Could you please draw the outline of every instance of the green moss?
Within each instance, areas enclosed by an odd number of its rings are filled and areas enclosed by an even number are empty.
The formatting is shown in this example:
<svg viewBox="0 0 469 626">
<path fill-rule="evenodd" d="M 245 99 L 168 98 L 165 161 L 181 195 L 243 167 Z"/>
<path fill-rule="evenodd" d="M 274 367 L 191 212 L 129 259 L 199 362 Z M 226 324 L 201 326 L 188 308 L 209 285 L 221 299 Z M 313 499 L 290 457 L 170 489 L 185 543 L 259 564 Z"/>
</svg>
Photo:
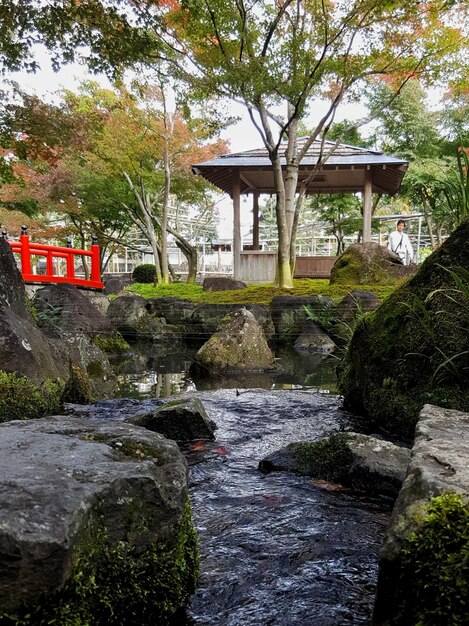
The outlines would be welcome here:
<svg viewBox="0 0 469 626">
<path fill-rule="evenodd" d="M 163 408 L 172 407 L 186 403 L 186 400 L 182 399 L 175 399 L 164 403 L 160 408 Z"/>
<path fill-rule="evenodd" d="M 407 540 L 402 552 L 398 595 L 401 599 L 398 616 L 393 623 L 397 626 L 406 626 L 410 624 L 418 626 L 440 626 L 444 624 L 455 626 L 461 626 L 469 624 L 469 507 L 460 494 L 447 493 L 431 500 L 424 519 L 417 531 L 411 534 Z"/>
<path fill-rule="evenodd" d="M 87 373 L 90 378 L 99 379 L 103 377 L 104 373 L 102 363 L 99 361 L 93 361 L 88 364 L 86 369 Z"/>
<path fill-rule="evenodd" d="M 104 352 L 109 353 L 126 352 L 130 350 L 129 344 L 125 341 L 120 333 L 116 333 L 111 335 L 106 336 L 102 335 L 98 335 L 94 338 L 93 343 Z"/>
<path fill-rule="evenodd" d="M 142 442 L 135 441 L 135 439 L 128 439 L 122 438 L 116 439 L 111 435 L 96 433 L 86 433 L 82 438 L 86 440 L 102 443 L 105 443 L 125 456 L 133 460 L 137 459 L 141 460 L 146 459 L 151 459 L 158 465 L 164 464 L 165 460 L 165 455 L 158 449 Z"/>
<path fill-rule="evenodd" d="M 33 299 L 26 294 L 26 304 L 28 309 L 31 314 L 35 323 L 39 322 L 38 310 L 33 301 Z"/>
<path fill-rule="evenodd" d="M 65 402 L 80 404 L 90 404 L 93 400 L 93 392 L 91 384 L 87 374 L 79 366 L 71 362 L 69 370 L 69 377 L 66 382 L 63 392 L 62 400 Z"/>
<path fill-rule="evenodd" d="M 300 471 L 310 475 L 319 476 L 325 480 L 336 481 L 340 480 L 344 473 L 344 469 L 351 465 L 353 458 L 351 451 L 346 444 L 347 436 L 345 435 L 336 435 L 318 442 L 302 442 L 293 444 L 291 449 Z"/>
<path fill-rule="evenodd" d="M 149 529 L 154 526 L 149 513 L 137 502 L 129 513 L 127 530 L 122 538 L 115 540 L 110 537 L 102 517 L 91 519 L 82 539 L 77 543 L 72 564 L 72 574 L 59 592 L 43 596 L 34 606 L 24 606 L 14 615 L 0 615 L 0 624 L 21 626 L 54 624 L 58 626 L 127 626 L 134 623 L 143 626 L 164 626 L 173 613 L 186 602 L 188 597 L 194 591 L 198 581 L 199 561 L 197 536 L 191 520 L 190 506 L 187 499 L 175 543 L 150 541 Z"/>
<path fill-rule="evenodd" d="M 15 373 L 10 373 L 0 370 L 0 422 L 38 418 L 58 412 L 60 408 L 64 384 L 60 379 L 53 380 L 48 379 L 39 386 L 26 376 L 19 376 Z"/>
<path fill-rule="evenodd" d="M 164 456 L 160 450 L 146 444 L 132 440 L 121 439 L 117 441 L 113 441 L 109 444 L 124 455 L 132 459 L 142 459 L 149 458 L 154 460 L 158 466 L 164 464 Z"/>
<path fill-rule="evenodd" d="M 199 285 L 190 285 L 186 283 L 173 283 L 169 285 L 162 285 L 134 284 L 127 289 L 145 298 L 164 297 L 175 297 L 192 302 L 218 304 L 246 304 L 250 303 L 269 304 L 274 296 L 284 295 L 295 296 L 303 296 L 322 295 L 334 299 L 339 299 L 348 294 L 351 290 L 359 288 L 372 291 L 381 301 L 394 291 L 395 287 L 388 285 L 357 285 L 352 282 L 347 285 L 330 285 L 328 279 L 294 279 L 292 289 L 280 289 L 275 287 L 270 283 L 259 285 L 248 285 L 246 289 L 214 292 L 206 291 Z"/>
</svg>

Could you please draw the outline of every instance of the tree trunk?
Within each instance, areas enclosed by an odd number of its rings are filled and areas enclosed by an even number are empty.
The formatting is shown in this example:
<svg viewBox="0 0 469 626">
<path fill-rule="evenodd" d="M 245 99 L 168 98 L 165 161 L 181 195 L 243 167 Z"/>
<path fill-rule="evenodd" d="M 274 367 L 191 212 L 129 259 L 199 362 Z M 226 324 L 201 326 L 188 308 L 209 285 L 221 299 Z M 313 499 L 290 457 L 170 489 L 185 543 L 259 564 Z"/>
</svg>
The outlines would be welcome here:
<svg viewBox="0 0 469 626">
<path fill-rule="evenodd" d="M 162 282 L 164 284 L 169 284 L 168 254 L 167 247 L 167 232 L 168 214 L 170 195 L 171 173 L 170 168 L 167 137 L 165 137 L 165 146 L 163 151 L 164 171 L 164 190 L 161 223 L 161 260 Z"/>
<path fill-rule="evenodd" d="M 188 263 L 188 274 L 186 282 L 189 284 L 195 284 L 197 276 L 197 271 L 198 257 L 196 248 L 192 246 L 183 244 L 179 239 L 176 239 L 176 245 L 183 253 Z"/>
<path fill-rule="evenodd" d="M 285 289 L 291 289 L 293 286 L 293 279 L 290 261 L 291 237 L 291 229 L 288 225 L 286 213 L 285 198 L 285 191 L 280 156 L 277 154 L 271 158 L 274 171 L 274 177 L 277 195 L 276 210 L 278 237 L 278 254 L 276 272 L 274 286 Z"/>
<path fill-rule="evenodd" d="M 429 234 L 430 244 L 431 250 L 435 250 L 436 246 L 431 215 L 429 208 L 427 199 L 424 196 L 422 205 L 423 207 L 424 217 L 427 228 Z"/>
</svg>

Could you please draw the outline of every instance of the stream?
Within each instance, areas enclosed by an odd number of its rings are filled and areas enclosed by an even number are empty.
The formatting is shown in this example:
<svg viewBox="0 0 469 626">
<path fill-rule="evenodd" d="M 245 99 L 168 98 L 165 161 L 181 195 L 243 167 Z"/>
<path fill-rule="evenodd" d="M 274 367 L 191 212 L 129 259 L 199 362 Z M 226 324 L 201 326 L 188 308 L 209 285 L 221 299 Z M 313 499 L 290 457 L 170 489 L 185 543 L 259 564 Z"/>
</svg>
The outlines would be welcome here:
<svg viewBox="0 0 469 626">
<path fill-rule="evenodd" d="M 190 467 L 190 494 L 194 522 L 199 536 L 201 559 L 201 582 L 183 615 L 178 615 L 173 626 L 335 626 L 370 623 L 377 576 L 378 555 L 392 507 L 391 500 L 353 495 L 340 486 L 288 473 L 276 472 L 266 475 L 259 472 L 258 463 L 265 456 L 292 441 L 315 440 L 337 431 L 353 429 L 352 416 L 341 409 L 341 399 L 335 392 L 335 360 L 292 354 L 287 352 L 282 355 L 284 372 L 273 379 L 259 378 L 248 381 L 222 381 L 221 388 L 210 389 L 206 381 L 197 385 L 188 374 L 189 353 L 149 359 L 134 359 L 114 365 L 119 373 L 120 396 L 142 398 L 144 404 L 172 395 L 197 396 L 218 427 L 214 442 L 194 442 L 183 449 Z"/>
</svg>

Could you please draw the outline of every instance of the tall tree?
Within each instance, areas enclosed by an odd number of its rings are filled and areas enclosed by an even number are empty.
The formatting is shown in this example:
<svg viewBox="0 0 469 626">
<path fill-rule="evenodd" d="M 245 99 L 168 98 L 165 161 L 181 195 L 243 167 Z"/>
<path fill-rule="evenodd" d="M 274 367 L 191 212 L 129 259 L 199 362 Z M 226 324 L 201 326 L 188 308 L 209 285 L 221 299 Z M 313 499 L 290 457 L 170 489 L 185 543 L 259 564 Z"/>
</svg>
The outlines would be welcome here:
<svg viewBox="0 0 469 626">
<path fill-rule="evenodd" d="M 200 202 L 207 209 L 206 195 L 207 183 L 191 175 L 190 164 L 194 159 L 204 160 L 227 150 L 224 142 L 207 142 L 213 129 L 207 128 L 202 119 L 186 121 L 179 111 L 172 113 L 166 107 L 165 95 L 157 88 L 138 86 L 138 93 L 134 94 L 121 85 L 119 90 L 104 89 L 95 83 L 85 83 L 80 93 L 65 92 L 63 101 L 58 105 L 48 105 L 25 94 L 19 94 L 19 100 L 7 108 L 3 121 L 5 143 L 9 142 L 18 158 L 14 168 L 24 173 L 0 192 L 0 202 L 7 191 L 17 209 L 22 196 L 35 207 L 66 213 L 78 236 L 83 238 L 91 226 L 99 236 L 103 251 L 119 242 L 131 223 L 135 224 L 151 244 L 156 261 L 158 281 L 163 283 L 169 280 L 166 238 L 168 232 L 172 234 L 189 261 L 191 280 L 195 280 L 197 268 L 197 249 L 169 221 L 168 210 L 174 196 L 195 206 Z"/>
<path fill-rule="evenodd" d="M 464 201 L 465 196 L 464 169 L 463 159 L 465 154 L 460 145 L 461 140 L 454 132 L 450 132 L 451 121 L 455 124 L 454 109 L 448 106 L 443 112 L 430 109 L 426 92 L 417 80 L 411 80 L 404 87 L 385 112 L 382 108 L 382 103 L 388 99 L 390 91 L 386 84 L 375 90 L 370 98 L 371 108 L 377 111 L 376 115 L 379 121 L 376 138 L 381 148 L 399 156 L 409 159 L 409 167 L 401 189 L 401 194 L 406 197 L 412 206 L 423 212 L 432 249 L 441 243 L 443 234 L 451 231 L 458 225 L 467 212 Z"/>
<path fill-rule="evenodd" d="M 57 55 L 68 60 L 74 57 L 77 44 L 87 44 L 89 61 L 96 67 L 104 67 L 108 61 L 115 69 L 141 58 L 150 63 L 159 63 L 163 55 L 172 65 L 172 70 L 198 90 L 200 97 L 223 96 L 243 103 L 268 152 L 274 173 L 277 199 L 276 214 L 279 243 L 276 283 L 291 288 L 297 215 L 301 208 L 305 187 L 298 188 L 298 169 L 311 143 L 325 135 L 340 105 L 359 97 L 364 82 L 386 77 L 395 94 L 412 75 L 434 82 L 451 74 L 451 63 L 466 63 L 468 43 L 462 28 L 467 22 L 469 7 L 466 0 L 308 0 L 302 2 L 262 0 L 247 5 L 243 0 L 164 0 L 160 2 L 135 3 L 131 0 L 104 2 L 89 0 L 59 4 L 24 2 L 19 8 L 14 0 L 7 0 L 2 5 L 5 26 L 0 33 L 4 38 L 1 45 L 5 65 L 17 66 L 27 58 L 28 43 L 36 38 L 57 51 Z M 298 128 L 318 97 L 326 98 L 330 107 L 317 122 L 307 141 L 298 144 Z"/>
<path fill-rule="evenodd" d="M 173 4 L 165 19 L 177 44 L 190 55 L 199 72 L 201 92 L 222 95 L 243 102 L 268 151 L 274 174 L 277 200 L 276 213 L 279 244 L 276 283 L 284 287 L 291 287 L 294 261 L 294 242 L 297 219 L 305 189 L 298 185 L 298 168 L 312 143 L 325 136 L 341 103 L 357 98 L 364 82 L 386 76 L 392 88 L 391 99 L 413 75 L 435 79 L 450 68 L 446 60 L 455 61 L 450 55 L 468 44 L 455 24 L 461 23 L 468 3 L 433 0 L 423 5 L 412 0 L 396 0 L 390 3 L 379 0 L 284 2 L 277 4 L 265 0 L 251 5 L 232 0 L 206 2 L 202 0 L 183 0 Z M 298 143 L 299 122 L 310 112 L 312 103 L 319 95 L 328 99 L 328 111 L 320 118 L 305 142 Z M 327 159 L 328 154 L 322 153 L 321 162 Z"/>
</svg>

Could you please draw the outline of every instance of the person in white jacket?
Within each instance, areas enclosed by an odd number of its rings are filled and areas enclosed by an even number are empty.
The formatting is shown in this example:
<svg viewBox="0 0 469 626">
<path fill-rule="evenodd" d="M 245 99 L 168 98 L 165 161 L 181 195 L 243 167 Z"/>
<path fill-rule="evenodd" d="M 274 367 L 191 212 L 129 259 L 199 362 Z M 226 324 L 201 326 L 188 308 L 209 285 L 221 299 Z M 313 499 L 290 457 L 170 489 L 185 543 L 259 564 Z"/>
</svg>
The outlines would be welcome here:
<svg viewBox="0 0 469 626">
<path fill-rule="evenodd" d="M 396 230 L 389 235 L 387 248 L 398 255 L 404 265 L 407 265 L 413 262 L 414 251 L 408 236 L 404 231 L 405 225 L 405 221 L 401 219 L 397 221 Z"/>
</svg>

